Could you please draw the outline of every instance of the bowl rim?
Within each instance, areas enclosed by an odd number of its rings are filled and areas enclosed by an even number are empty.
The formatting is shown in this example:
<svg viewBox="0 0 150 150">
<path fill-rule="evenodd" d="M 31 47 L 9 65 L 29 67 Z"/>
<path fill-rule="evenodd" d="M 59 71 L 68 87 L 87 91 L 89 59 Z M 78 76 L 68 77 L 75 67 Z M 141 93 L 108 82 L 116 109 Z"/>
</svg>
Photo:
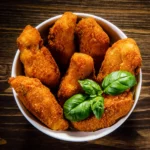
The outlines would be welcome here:
<svg viewBox="0 0 150 150">
<path fill-rule="evenodd" d="M 61 140 L 73 142 L 84 142 L 98 139 L 103 137 L 111 133 L 123 124 L 127 119 L 130 115 L 134 109 L 138 101 L 140 94 L 142 83 L 142 71 L 140 67 L 140 71 L 138 77 L 138 83 L 135 89 L 136 94 L 135 95 L 134 99 L 134 103 L 131 109 L 128 114 L 120 119 L 113 125 L 109 127 L 92 132 L 76 131 L 55 131 L 50 129 L 44 125 L 39 122 L 41 121 L 39 121 L 33 117 L 33 115 L 28 112 L 28 111 L 20 101 L 17 96 L 17 94 L 13 88 L 12 89 L 15 100 L 21 112 L 26 119 L 36 128 L 40 131 L 51 137 Z M 107 20 L 101 17 L 93 15 L 86 13 L 73 13 L 75 14 L 79 17 L 84 17 L 82 18 L 88 17 L 92 17 L 100 21 L 109 26 L 111 26 L 112 29 L 120 35 L 122 39 L 127 37 L 119 28 Z M 19 60 L 19 56 L 20 52 L 18 49 L 17 51 L 14 58 L 12 66 L 12 70 L 11 75 L 12 77 L 16 77 L 17 76 L 16 72 L 17 66 L 17 64 Z M 58 15 L 53 17 L 52 17 L 44 21 L 35 27 L 39 30 L 43 25 L 44 25 L 50 22 L 55 21 L 63 15 Z M 77 135 L 78 133 L 78 137 Z"/>
</svg>

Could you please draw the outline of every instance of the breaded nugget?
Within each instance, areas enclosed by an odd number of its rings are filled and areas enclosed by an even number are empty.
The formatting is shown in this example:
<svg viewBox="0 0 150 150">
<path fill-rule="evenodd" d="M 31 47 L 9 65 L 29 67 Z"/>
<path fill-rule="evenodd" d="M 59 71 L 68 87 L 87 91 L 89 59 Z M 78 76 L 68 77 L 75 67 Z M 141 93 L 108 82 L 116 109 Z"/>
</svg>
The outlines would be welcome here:
<svg viewBox="0 0 150 150">
<path fill-rule="evenodd" d="M 9 82 L 11 85 L 15 90 L 18 95 L 19 98 L 27 109 L 40 120 L 51 129 L 54 130 L 66 130 L 68 127 L 68 123 L 67 121 L 63 119 L 63 111 L 61 107 L 57 102 L 54 96 L 46 86 L 42 85 L 42 84 L 39 79 L 26 77 L 24 76 L 18 76 L 15 78 L 11 77 L 10 79 L 9 77 Z"/>
<path fill-rule="evenodd" d="M 136 43 L 133 39 L 129 38 L 127 38 L 118 41 L 111 46 L 107 51 L 103 62 L 98 75 L 97 78 L 98 82 L 100 82 L 104 79 L 106 75 L 110 74 L 110 73 L 115 71 L 122 70 L 130 72 L 135 75 L 137 75 L 139 72 L 140 67 L 142 62 L 142 60 L 141 56 L 140 51 Z"/>
<path fill-rule="evenodd" d="M 127 114 L 130 110 L 133 104 L 133 96 L 131 92 L 127 93 L 126 91 L 125 93 L 115 96 L 111 96 L 109 95 L 105 96 L 104 103 L 104 108 L 105 106 L 104 113 L 102 116 L 102 118 L 98 119 L 94 116 L 92 116 L 85 120 L 77 122 L 72 122 L 73 127 L 77 129 L 77 130 L 84 131 L 94 131 L 99 129 L 108 127 L 112 125 L 119 119 Z"/>
<path fill-rule="evenodd" d="M 74 32 L 76 24 L 77 16 L 74 14 L 70 12 L 65 12 L 60 19 L 58 19 L 55 23 L 52 28 L 50 28 L 48 37 L 48 41 L 50 49 L 50 50 L 56 61 L 59 67 L 63 69 L 68 67 L 69 63 L 71 57 L 75 51 L 74 34 Z"/>
<path fill-rule="evenodd" d="M 66 74 L 63 78 L 60 85 L 58 93 L 58 98 L 60 102 L 61 105 L 70 97 L 77 93 L 81 92 L 82 90 L 81 86 L 79 85 L 78 80 L 88 78 L 94 78 L 94 63 L 92 57 L 86 54 L 80 53 L 74 53 L 72 57 L 71 58 L 69 67 Z"/>
<path fill-rule="evenodd" d="M 25 74 L 26 76 L 38 78 L 42 83 L 49 86 L 50 87 L 54 87 L 58 84 L 60 76 L 59 68 L 58 67 L 50 52 L 47 48 L 43 46 L 43 41 L 41 38 L 40 34 L 37 29 L 36 29 L 29 25 L 27 25 L 21 34 L 17 39 L 17 41 L 18 47 L 21 53 L 20 55 L 20 59 L 23 64 L 24 64 L 24 68 Z"/>
<path fill-rule="evenodd" d="M 110 42 L 108 35 L 107 35 L 101 27 L 96 21 L 94 18 L 85 18 L 80 21 L 79 22 L 76 27 L 75 32 L 77 34 L 79 42 L 79 46 L 80 52 L 85 53 L 91 56 L 94 60 L 95 65 L 96 69 L 100 69 L 98 68 L 100 67 L 107 49 L 108 49 Z"/>
</svg>

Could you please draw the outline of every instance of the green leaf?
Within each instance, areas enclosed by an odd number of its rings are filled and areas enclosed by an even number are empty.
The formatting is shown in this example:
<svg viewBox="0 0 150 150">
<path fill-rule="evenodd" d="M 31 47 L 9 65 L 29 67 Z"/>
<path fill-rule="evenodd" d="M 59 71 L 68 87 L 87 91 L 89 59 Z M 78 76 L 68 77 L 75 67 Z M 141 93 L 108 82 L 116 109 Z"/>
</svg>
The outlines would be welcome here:
<svg viewBox="0 0 150 150">
<path fill-rule="evenodd" d="M 82 88 L 84 90 L 86 94 L 90 95 L 90 97 L 94 97 L 99 94 L 101 95 L 102 93 L 102 91 L 99 85 L 100 84 L 98 84 L 94 81 L 89 79 L 86 79 L 82 80 L 78 80 L 78 81 Z"/>
<path fill-rule="evenodd" d="M 80 121 L 85 119 L 90 115 L 91 111 L 91 105 L 90 101 L 86 100 L 87 96 L 88 95 L 79 94 L 77 94 L 73 96 L 66 101 L 63 108 L 65 117 L 69 120 L 72 121 Z"/>
<path fill-rule="evenodd" d="M 125 71 L 120 71 L 122 70 L 114 72 L 113 72 L 106 76 L 103 81 L 102 84 L 102 88 L 104 92 L 104 93 L 112 95 L 116 95 L 122 93 L 126 90 L 131 88 L 132 87 L 137 83 L 136 80 L 135 76 L 131 74 L 132 73 Z"/>
<path fill-rule="evenodd" d="M 101 118 L 103 113 L 104 113 L 104 98 L 102 96 L 98 96 L 94 98 L 91 102 L 91 108 L 93 112 L 93 113 L 97 119 L 100 119 Z"/>
</svg>

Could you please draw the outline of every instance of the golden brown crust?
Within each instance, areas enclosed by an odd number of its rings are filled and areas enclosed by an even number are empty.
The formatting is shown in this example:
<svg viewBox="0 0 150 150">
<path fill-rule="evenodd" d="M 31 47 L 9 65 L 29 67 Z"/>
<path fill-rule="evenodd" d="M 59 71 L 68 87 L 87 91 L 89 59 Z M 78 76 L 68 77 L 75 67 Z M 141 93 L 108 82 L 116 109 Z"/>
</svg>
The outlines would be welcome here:
<svg viewBox="0 0 150 150">
<path fill-rule="evenodd" d="M 34 28 L 29 25 L 25 27 L 25 28 L 21 34 L 17 39 L 18 47 L 21 53 L 20 55 L 20 59 L 24 66 L 26 76 L 38 78 L 41 82 L 49 86 L 50 87 L 54 87 L 58 84 L 60 76 L 60 73 L 57 65 L 51 54 L 47 48 L 43 46 L 42 41 L 42 40 L 38 31 Z"/>
<path fill-rule="evenodd" d="M 73 54 L 75 51 L 74 34 L 74 32 L 76 24 L 77 16 L 74 14 L 70 12 L 65 12 L 60 19 L 58 19 L 55 23 L 51 29 L 50 27 L 50 29 L 48 37 L 48 41 L 50 48 L 50 50 L 60 68 L 66 68 L 69 64 L 70 59 Z"/>
<path fill-rule="evenodd" d="M 119 119 L 127 114 L 130 110 L 133 104 L 133 96 L 131 92 L 127 93 L 126 91 L 125 93 L 115 96 L 111 96 L 109 95 L 105 96 L 104 103 L 105 108 L 103 116 L 99 119 L 95 118 L 95 116 L 90 117 L 87 119 L 82 121 L 76 122 L 72 122 L 73 127 L 77 129 L 77 130 L 84 131 L 95 131 L 99 129 L 108 127 L 112 125 Z"/>
<path fill-rule="evenodd" d="M 118 41 L 111 46 L 107 51 L 103 62 L 98 75 L 97 79 L 99 83 L 104 79 L 104 77 L 114 71 L 123 70 L 128 71 L 135 75 L 136 75 L 139 73 L 139 69 L 141 66 L 142 59 L 141 56 L 140 51 L 136 43 L 133 39 L 129 38 L 125 39 L 123 39 Z"/>
<path fill-rule="evenodd" d="M 73 95 L 82 91 L 82 90 L 78 82 L 78 80 L 88 78 L 94 78 L 94 63 L 92 57 L 86 54 L 80 53 L 74 53 L 70 61 L 70 65 L 65 76 L 63 78 L 60 85 L 58 93 L 58 98 L 61 104 L 63 104 L 63 102 Z"/>
<path fill-rule="evenodd" d="M 17 39 L 17 44 L 20 51 L 23 51 L 24 49 L 28 49 L 32 51 L 34 51 L 43 45 L 43 41 L 40 35 L 40 34 L 36 29 L 29 25 L 28 24 Z"/>
<path fill-rule="evenodd" d="M 80 52 L 85 53 L 89 55 L 94 59 L 95 67 L 99 69 L 100 66 L 102 61 L 103 61 L 105 53 L 109 46 L 109 42 L 110 43 L 108 35 L 104 32 L 100 25 L 98 24 L 94 18 L 85 18 L 80 21 L 79 22 L 76 27 L 75 33 L 76 33 L 79 39 L 80 48 Z"/>
<path fill-rule="evenodd" d="M 63 111 L 62 109 L 56 100 L 54 96 L 47 87 L 43 86 L 39 79 L 33 78 L 31 78 L 23 76 L 19 76 L 15 78 L 9 78 L 9 82 L 11 85 L 15 90 L 18 95 L 19 98 L 27 109 L 33 114 L 41 121 L 51 129 L 56 130 L 66 130 L 68 127 L 68 123 L 67 121 L 63 119 Z"/>
</svg>

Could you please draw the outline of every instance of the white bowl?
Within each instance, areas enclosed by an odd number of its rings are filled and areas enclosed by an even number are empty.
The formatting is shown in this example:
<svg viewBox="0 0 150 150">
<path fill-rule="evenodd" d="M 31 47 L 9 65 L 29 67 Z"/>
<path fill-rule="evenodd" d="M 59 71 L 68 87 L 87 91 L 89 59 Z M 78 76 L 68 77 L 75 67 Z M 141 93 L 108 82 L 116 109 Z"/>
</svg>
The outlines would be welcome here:
<svg viewBox="0 0 150 150">
<path fill-rule="evenodd" d="M 122 118 L 113 125 L 110 127 L 98 130 L 99 131 L 91 132 L 71 131 L 54 131 L 48 128 L 44 125 L 31 114 L 28 111 L 23 105 L 19 99 L 18 98 L 16 93 L 13 88 L 13 92 L 15 99 L 15 100 L 20 110 L 27 120 L 35 127 L 42 132 L 54 138 L 67 141 L 80 142 L 94 140 L 105 136 L 112 132 L 120 126 L 122 125 L 132 112 L 136 105 L 140 94 L 141 89 L 142 77 L 142 73 L 140 69 L 140 73 L 138 77 L 138 83 L 135 89 L 134 101 L 134 105 L 133 105 L 131 110 L 130 111 L 126 116 Z M 79 18 L 92 17 L 96 19 L 96 20 L 103 28 L 110 37 L 112 42 L 117 41 L 117 40 L 127 38 L 127 36 L 117 27 L 113 24 L 106 20 L 100 17 L 88 14 L 82 13 L 75 13 L 78 17 Z M 39 31 L 41 34 L 43 38 L 46 31 L 47 33 L 49 26 L 50 26 L 58 19 L 63 15 L 59 15 L 55 17 L 53 17 L 43 22 L 36 27 Z M 13 63 L 12 68 L 12 72 L 11 76 L 16 77 L 14 76 L 21 75 L 22 73 L 22 68 L 21 63 L 19 59 L 19 54 L 20 54 L 19 50 L 17 50 Z"/>
</svg>

